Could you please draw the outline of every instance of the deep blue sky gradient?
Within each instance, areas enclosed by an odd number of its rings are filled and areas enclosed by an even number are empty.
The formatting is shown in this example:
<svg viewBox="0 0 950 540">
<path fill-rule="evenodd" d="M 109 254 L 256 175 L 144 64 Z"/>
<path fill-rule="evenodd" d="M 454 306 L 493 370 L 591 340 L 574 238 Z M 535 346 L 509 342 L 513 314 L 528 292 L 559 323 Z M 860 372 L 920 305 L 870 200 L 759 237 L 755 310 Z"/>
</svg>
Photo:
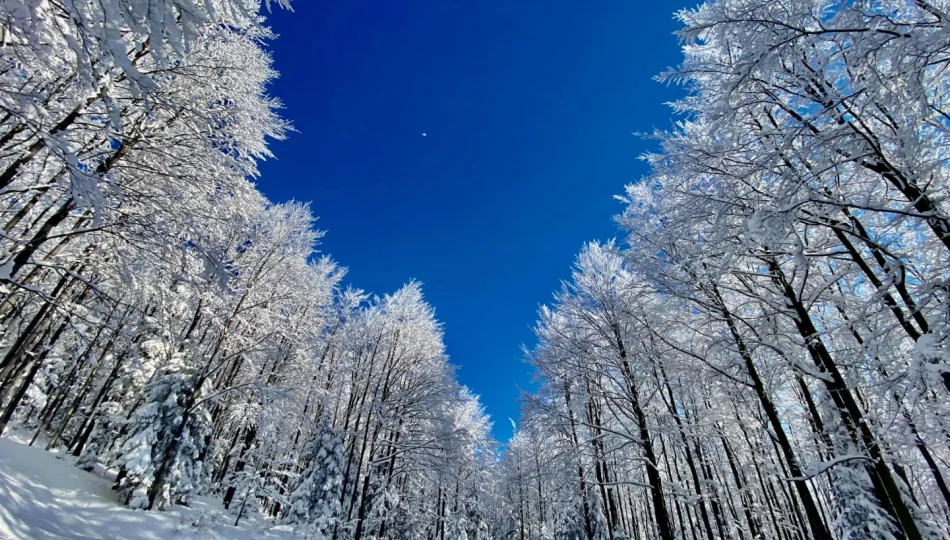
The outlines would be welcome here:
<svg viewBox="0 0 950 540">
<path fill-rule="evenodd" d="M 262 164 L 259 188 L 274 201 L 311 201 L 320 228 L 329 231 L 320 249 L 349 268 L 348 283 L 377 294 L 392 292 L 412 277 L 422 282 L 424 293 L 444 325 L 447 349 L 462 382 L 479 395 L 493 419 L 495 436 L 504 442 L 511 434 L 508 418 L 518 419 L 519 388 L 531 388 L 531 374 L 519 346 L 533 343 L 532 327 L 539 305 L 550 301 L 584 241 L 610 238 L 618 234 L 611 217 L 622 209 L 612 197 L 647 171 L 637 156 L 654 145 L 631 134 L 671 126 L 671 112 L 664 104 L 682 93 L 650 78 L 680 60 L 672 12 L 691 3 L 605 0 L 491 1 L 426 0 L 332 2 L 297 0 L 294 13 L 275 10 L 268 22 L 280 37 L 270 45 L 281 77 L 271 88 L 298 132 L 271 147 L 278 158 Z"/>
</svg>

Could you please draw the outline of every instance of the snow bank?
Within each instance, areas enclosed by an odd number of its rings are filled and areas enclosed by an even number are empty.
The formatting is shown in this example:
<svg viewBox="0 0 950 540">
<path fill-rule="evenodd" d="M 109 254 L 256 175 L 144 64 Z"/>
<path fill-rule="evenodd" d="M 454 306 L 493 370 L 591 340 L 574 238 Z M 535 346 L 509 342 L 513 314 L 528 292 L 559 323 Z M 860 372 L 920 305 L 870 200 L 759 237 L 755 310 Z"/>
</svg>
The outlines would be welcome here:
<svg viewBox="0 0 950 540">
<path fill-rule="evenodd" d="M 84 540 L 113 539 L 158 540 L 167 539 L 230 539 L 293 538 L 288 530 L 266 532 L 253 528 L 251 523 L 236 528 L 230 525 L 234 518 L 215 507 L 212 501 L 200 501 L 192 508 L 176 507 L 166 512 L 147 512 L 131 510 L 116 503 L 110 480 L 77 468 L 62 456 L 44 451 L 9 438 L 1 438 L 0 443 L 0 538 L 13 540 L 26 539 L 80 539 Z"/>
</svg>

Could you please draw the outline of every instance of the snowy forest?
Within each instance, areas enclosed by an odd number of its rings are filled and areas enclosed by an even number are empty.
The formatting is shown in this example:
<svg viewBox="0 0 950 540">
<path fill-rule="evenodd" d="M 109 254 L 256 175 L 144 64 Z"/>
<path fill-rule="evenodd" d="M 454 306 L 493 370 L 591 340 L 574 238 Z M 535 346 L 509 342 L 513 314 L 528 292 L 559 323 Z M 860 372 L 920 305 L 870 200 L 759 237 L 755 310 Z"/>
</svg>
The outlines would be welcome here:
<svg viewBox="0 0 950 540">
<path fill-rule="evenodd" d="M 317 249 L 322 236 L 306 203 L 271 203 L 256 189 L 257 165 L 293 127 L 266 88 L 274 78 L 265 15 L 291 6 L 286 0 L 104 0 L 100 1 L 6 0 L 0 11 L 0 433 L 67 456 L 85 471 L 112 471 L 112 495 L 122 505 L 153 513 L 213 496 L 237 525 L 243 519 L 290 527 L 295 537 L 324 539 L 531 540 L 781 540 L 936 539 L 950 537 L 950 17 L 947 0 L 713 0 L 677 14 L 683 61 L 656 78 L 682 88 L 671 129 L 645 134 L 657 149 L 644 157 L 652 172 L 625 187 L 617 222 L 620 240 L 585 244 L 561 290 L 540 311 L 525 357 L 537 376 L 511 440 L 497 444 L 479 398 L 457 381 L 443 344 L 442 328 L 417 281 L 379 297 L 343 284 L 346 270 Z"/>
</svg>

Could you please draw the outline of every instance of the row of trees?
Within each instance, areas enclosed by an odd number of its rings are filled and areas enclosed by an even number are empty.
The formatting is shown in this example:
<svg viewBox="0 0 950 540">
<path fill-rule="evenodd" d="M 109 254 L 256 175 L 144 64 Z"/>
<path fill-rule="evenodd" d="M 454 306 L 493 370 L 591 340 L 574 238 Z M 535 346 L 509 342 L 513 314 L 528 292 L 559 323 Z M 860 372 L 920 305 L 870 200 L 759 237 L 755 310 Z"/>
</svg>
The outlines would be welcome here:
<svg viewBox="0 0 950 540">
<path fill-rule="evenodd" d="M 0 373 L 0 433 L 15 425 L 35 443 L 77 456 L 81 467 L 115 469 L 117 497 L 132 507 L 149 509 L 187 502 L 197 495 L 218 495 L 238 519 L 257 512 L 321 538 L 484 538 L 489 532 L 481 501 L 491 501 L 489 425 L 476 398 L 456 383 L 443 349 L 441 329 L 416 282 L 380 299 L 340 286 L 343 269 L 313 252 L 320 235 L 305 204 L 270 204 L 253 186 L 257 160 L 268 157 L 267 140 L 282 138 L 288 126 L 275 112 L 279 105 L 264 89 L 275 75 L 262 45 L 270 37 L 256 0 L 64 2 L 28 0 L 0 4 Z"/>
<path fill-rule="evenodd" d="M 654 134 L 663 150 L 647 157 L 654 173 L 628 189 L 619 221 L 627 235 L 625 245 L 590 243 L 578 255 L 572 276 L 537 323 L 538 344 L 528 355 L 540 378 L 540 390 L 528 399 L 521 425 L 503 457 L 504 497 L 512 508 L 506 528 L 519 538 L 774 539 L 944 538 L 950 535 L 950 297 L 950 236 L 948 142 L 950 138 L 950 3 L 938 0 L 714 0 L 682 13 L 685 63 L 660 79 L 683 83 L 689 93 L 673 107 L 685 116 L 673 131 Z"/>
</svg>

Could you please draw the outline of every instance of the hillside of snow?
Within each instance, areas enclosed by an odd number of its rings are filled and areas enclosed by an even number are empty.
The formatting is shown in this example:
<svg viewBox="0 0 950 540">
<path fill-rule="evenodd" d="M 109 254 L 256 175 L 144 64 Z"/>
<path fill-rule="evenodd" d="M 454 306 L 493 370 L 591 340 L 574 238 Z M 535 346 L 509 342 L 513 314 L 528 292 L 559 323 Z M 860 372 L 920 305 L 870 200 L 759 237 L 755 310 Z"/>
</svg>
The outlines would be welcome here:
<svg viewBox="0 0 950 540">
<path fill-rule="evenodd" d="M 266 531 L 243 519 L 238 528 L 233 526 L 234 516 L 225 513 L 211 500 L 201 501 L 190 508 L 177 506 L 166 512 L 148 512 L 131 510 L 117 503 L 108 478 L 84 471 L 74 466 L 69 458 L 34 447 L 12 438 L 0 438 L 0 538 L 7 540 L 72 539 L 93 540 L 236 539 L 283 539 L 295 537 L 290 530 L 273 529 Z"/>
</svg>

